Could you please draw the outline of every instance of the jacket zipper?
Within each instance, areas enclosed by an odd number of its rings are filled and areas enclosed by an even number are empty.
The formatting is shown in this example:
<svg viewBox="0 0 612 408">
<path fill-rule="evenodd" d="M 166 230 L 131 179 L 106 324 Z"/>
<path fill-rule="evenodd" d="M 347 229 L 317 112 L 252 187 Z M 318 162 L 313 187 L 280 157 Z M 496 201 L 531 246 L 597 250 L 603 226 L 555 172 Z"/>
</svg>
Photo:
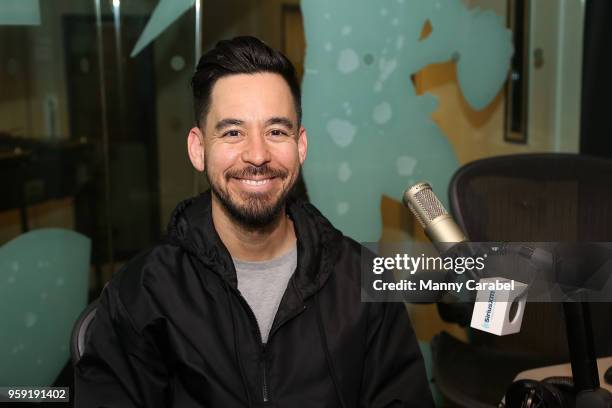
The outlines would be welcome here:
<svg viewBox="0 0 612 408">
<path fill-rule="evenodd" d="M 262 353 L 263 359 L 262 357 L 263 373 L 262 390 L 262 394 L 263 402 L 265 403 L 269 402 L 268 389 L 267 379 L 266 366 L 266 344 L 262 342 Z"/>
<path fill-rule="evenodd" d="M 251 321 L 255 326 L 262 352 L 262 398 L 264 403 L 269 403 L 269 390 L 267 378 L 266 361 L 266 343 L 263 343 L 261 332 L 255 316 L 247 301 L 238 290 L 230 286 L 230 287 L 238 296 L 247 312 L 248 315 Z M 306 305 L 302 305 L 304 306 L 288 316 L 275 327 L 273 331 L 271 330 L 268 337 L 268 341 L 272 336 L 280 327 L 307 309 Z"/>
<path fill-rule="evenodd" d="M 254 323 L 258 337 L 259 343 L 261 345 L 262 355 L 262 363 L 263 367 L 262 374 L 262 398 L 264 403 L 269 402 L 269 394 L 267 378 L 266 365 L 266 343 L 263 343 L 262 336 L 257 320 L 252 310 L 248 304 L 246 300 L 239 291 L 234 288 L 230 286 L 230 287 L 238 296 L 244 307 L 248 313 L 247 313 L 252 323 Z"/>
</svg>

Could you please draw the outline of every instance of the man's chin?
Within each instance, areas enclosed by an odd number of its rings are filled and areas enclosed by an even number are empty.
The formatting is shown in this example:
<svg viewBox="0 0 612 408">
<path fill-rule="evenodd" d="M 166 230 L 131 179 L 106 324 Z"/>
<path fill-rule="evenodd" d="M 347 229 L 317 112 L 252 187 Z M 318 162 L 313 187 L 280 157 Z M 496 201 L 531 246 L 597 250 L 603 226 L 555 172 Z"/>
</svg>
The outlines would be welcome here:
<svg viewBox="0 0 612 408">
<path fill-rule="evenodd" d="M 272 224 L 278 219 L 285 202 L 285 197 L 272 197 L 270 193 L 247 192 L 241 192 L 238 199 L 231 197 L 227 194 L 220 193 L 213 189 L 213 193 L 229 215 L 238 223 L 247 228 L 263 228 Z"/>
<path fill-rule="evenodd" d="M 262 206 L 235 206 L 234 209 L 229 211 L 232 217 L 236 221 L 245 227 L 252 228 L 264 228 L 275 223 L 280 215 L 282 207 L 282 205 L 276 205 L 272 206 L 268 205 Z"/>
</svg>

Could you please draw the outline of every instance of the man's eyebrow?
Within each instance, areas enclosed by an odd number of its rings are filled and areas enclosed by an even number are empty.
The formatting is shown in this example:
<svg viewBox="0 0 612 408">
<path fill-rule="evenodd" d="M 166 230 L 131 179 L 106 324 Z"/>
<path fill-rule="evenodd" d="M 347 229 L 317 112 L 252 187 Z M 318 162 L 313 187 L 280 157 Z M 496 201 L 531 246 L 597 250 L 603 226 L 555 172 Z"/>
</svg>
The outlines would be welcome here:
<svg viewBox="0 0 612 408">
<path fill-rule="evenodd" d="M 239 126 L 244 124 L 244 121 L 240 120 L 241 119 L 230 118 L 226 118 L 217 122 L 215 126 L 215 130 L 218 131 L 230 126 Z"/>
<path fill-rule="evenodd" d="M 289 119 L 286 117 L 272 117 L 266 121 L 266 126 L 277 124 L 283 125 L 289 129 L 293 129 L 294 127 L 293 122 Z"/>
</svg>

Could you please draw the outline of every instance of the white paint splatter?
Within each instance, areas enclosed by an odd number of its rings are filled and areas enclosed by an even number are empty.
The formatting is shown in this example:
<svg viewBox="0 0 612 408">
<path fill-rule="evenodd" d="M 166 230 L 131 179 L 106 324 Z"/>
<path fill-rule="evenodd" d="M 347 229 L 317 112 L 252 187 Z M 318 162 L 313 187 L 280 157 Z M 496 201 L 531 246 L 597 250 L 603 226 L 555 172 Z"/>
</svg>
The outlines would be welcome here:
<svg viewBox="0 0 612 408">
<path fill-rule="evenodd" d="M 48 296 L 47 292 L 42 292 L 40 296 L 41 300 L 42 302 L 43 300 L 43 302 L 47 300 Z"/>
<path fill-rule="evenodd" d="M 387 102 L 382 102 L 375 106 L 373 112 L 373 117 L 374 121 L 378 124 L 383 124 L 387 122 L 391 119 L 392 115 L 392 110 L 391 105 Z"/>
<path fill-rule="evenodd" d="M 332 51 L 333 47 L 331 43 L 330 42 L 326 42 L 324 45 L 324 47 L 325 51 L 329 52 Z"/>
<path fill-rule="evenodd" d="M 184 69 L 185 65 L 186 65 L 185 60 L 182 56 L 178 55 L 174 55 L 170 60 L 170 65 L 173 70 L 178 72 Z"/>
<path fill-rule="evenodd" d="M 32 327 L 36 324 L 37 320 L 37 315 L 31 312 L 27 312 L 25 315 L 24 320 L 25 326 L 28 328 Z"/>
<path fill-rule="evenodd" d="M 345 36 L 349 35 L 352 31 L 352 27 L 348 25 L 347 25 L 342 28 L 341 33 L 344 37 Z"/>
<path fill-rule="evenodd" d="M 408 176 L 412 175 L 415 167 L 418 161 L 413 157 L 409 156 L 400 156 L 396 161 L 396 166 L 398 175 L 403 176 Z"/>
<path fill-rule="evenodd" d="M 396 40 L 396 47 L 399 51 L 402 47 L 403 48 L 405 38 L 403 35 L 399 35 Z"/>
<path fill-rule="evenodd" d="M 342 119 L 335 118 L 328 121 L 327 126 L 327 130 L 331 137 L 334 142 L 340 147 L 346 147 L 351 144 L 356 133 L 357 129 L 353 124 L 346 120 Z"/>
<path fill-rule="evenodd" d="M 350 103 L 348 102 L 344 102 L 343 105 L 344 110 L 346 115 L 349 116 L 352 114 L 352 107 Z"/>
<path fill-rule="evenodd" d="M 339 202 L 338 204 L 337 202 L 336 210 L 339 215 L 343 215 L 347 213 L 349 211 L 350 207 L 348 202 Z"/>
<path fill-rule="evenodd" d="M 396 16 L 396 18 L 393 18 L 391 24 L 394 26 L 398 26 L 399 24 L 399 20 Z"/>
<path fill-rule="evenodd" d="M 359 58 L 356 52 L 352 49 L 345 49 L 341 51 L 339 55 L 337 67 L 339 71 L 345 74 L 351 73 L 356 70 L 359 66 Z"/>
<path fill-rule="evenodd" d="M 352 171 L 348 162 L 343 162 L 339 165 L 338 170 L 338 179 L 343 182 L 345 182 L 349 180 L 352 174 Z"/>
<path fill-rule="evenodd" d="M 61 277 L 59 277 L 56 281 L 56 286 L 60 287 L 64 285 L 64 283 L 65 283 L 63 278 Z"/>
<path fill-rule="evenodd" d="M 380 11 L 380 13 L 382 16 L 386 16 L 388 14 L 388 10 L 386 8 L 382 8 Z"/>
<path fill-rule="evenodd" d="M 15 276 L 12 275 L 8 277 L 7 281 L 10 285 L 11 284 L 15 283 L 16 279 Z"/>
<path fill-rule="evenodd" d="M 11 266 L 13 270 L 13 271 L 17 272 L 18 271 L 20 266 L 18 261 L 13 261 L 11 265 Z"/>
<path fill-rule="evenodd" d="M 379 65 L 380 73 L 380 80 L 384 82 L 389 76 L 393 73 L 397 66 L 397 60 L 395 59 L 386 60 L 385 58 L 381 58 Z"/>
</svg>

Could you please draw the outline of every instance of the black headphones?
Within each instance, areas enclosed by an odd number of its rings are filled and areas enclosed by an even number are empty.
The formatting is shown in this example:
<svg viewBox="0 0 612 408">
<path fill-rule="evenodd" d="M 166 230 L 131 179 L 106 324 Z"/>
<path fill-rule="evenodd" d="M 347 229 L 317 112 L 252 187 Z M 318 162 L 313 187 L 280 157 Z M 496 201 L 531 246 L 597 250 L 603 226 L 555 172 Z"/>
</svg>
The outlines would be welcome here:
<svg viewBox="0 0 612 408">
<path fill-rule="evenodd" d="M 500 405 L 500 408 L 575 408 L 575 396 L 573 390 L 573 382 L 571 377 L 550 377 L 541 381 L 529 380 L 520 380 L 513 383 L 506 392 L 504 404 Z"/>
</svg>

